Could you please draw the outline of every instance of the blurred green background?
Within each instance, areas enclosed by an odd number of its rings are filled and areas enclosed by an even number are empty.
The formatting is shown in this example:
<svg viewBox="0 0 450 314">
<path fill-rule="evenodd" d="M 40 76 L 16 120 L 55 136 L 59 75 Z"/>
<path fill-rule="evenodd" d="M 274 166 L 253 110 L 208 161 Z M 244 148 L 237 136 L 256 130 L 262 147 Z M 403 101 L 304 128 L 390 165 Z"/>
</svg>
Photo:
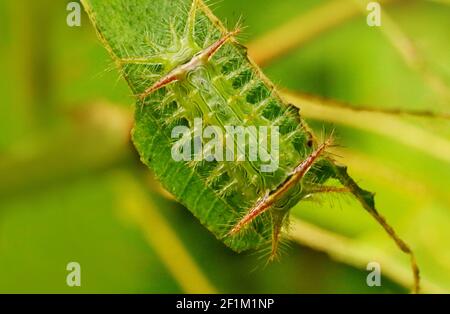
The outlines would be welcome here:
<svg viewBox="0 0 450 314">
<path fill-rule="evenodd" d="M 412 287 L 408 260 L 363 209 L 350 197 L 329 197 L 299 205 L 293 211 L 293 238 L 279 261 L 268 265 L 260 253 L 235 254 L 217 240 L 185 209 L 170 199 L 141 164 L 128 137 L 132 122 L 133 99 L 124 81 L 120 79 L 108 55 L 99 42 L 84 11 L 80 27 L 67 27 L 67 1 L 0 1 L 0 96 L 0 292 L 123 293 L 171 293 L 194 292 L 255 293 L 406 293 Z M 346 103 L 356 108 L 363 106 L 384 110 L 426 112 L 426 117 L 408 114 L 353 111 L 333 104 L 331 113 L 318 110 L 328 104 L 309 105 L 303 115 L 318 133 L 335 128 L 339 145 L 340 161 L 349 165 L 351 173 L 363 187 L 376 192 L 378 209 L 415 251 L 422 272 L 424 292 L 450 292 L 450 286 L 450 97 L 450 5 L 445 1 L 397 1 L 384 7 L 381 28 L 367 26 L 365 12 L 317 32 L 286 53 L 265 63 L 264 72 L 278 85 L 305 95 L 311 94 Z M 325 10 L 330 3 L 341 0 L 311 1 L 226 0 L 212 2 L 213 11 L 231 27 L 241 18 L 246 27 L 241 41 L 250 43 L 250 54 L 261 48 L 254 41 L 290 21 L 322 12 L 317 18 L 304 18 L 304 27 L 288 28 L 287 37 L 316 28 L 342 13 Z M 365 265 L 372 261 L 381 263 L 382 287 L 367 287 Z M 81 287 L 67 287 L 65 266 L 72 260 L 81 264 Z"/>
</svg>

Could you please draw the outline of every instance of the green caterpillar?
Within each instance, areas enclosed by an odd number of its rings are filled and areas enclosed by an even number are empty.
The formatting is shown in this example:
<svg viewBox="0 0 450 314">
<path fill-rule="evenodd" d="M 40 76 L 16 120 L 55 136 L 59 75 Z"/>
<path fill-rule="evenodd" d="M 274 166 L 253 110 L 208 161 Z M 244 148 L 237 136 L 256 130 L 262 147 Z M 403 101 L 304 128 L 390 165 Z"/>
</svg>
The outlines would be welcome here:
<svg viewBox="0 0 450 314">
<path fill-rule="evenodd" d="M 315 193 L 346 192 L 354 194 L 364 207 L 385 229 L 403 251 L 411 255 L 417 291 L 419 277 L 413 254 L 409 248 L 377 212 L 374 205 L 373 194 L 362 189 L 347 175 L 346 167 L 337 165 L 326 152 L 332 143 L 331 138 L 320 145 L 300 117 L 298 109 L 284 102 L 274 86 L 248 57 L 246 48 L 238 43 L 235 37 L 240 30 L 228 31 L 201 0 L 115 0 L 106 2 L 99 0 L 84 0 L 83 3 L 102 41 L 113 57 L 137 99 L 133 140 L 143 163 L 149 166 L 167 189 L 183 204 L 220 240 L 237 252 L 258 248 L 271 241 L 271 258 L 276 255 L 280 233 L 287 220 L 290 209 L 303 199 Z M 231 152 L 225 144 L 228 139 L 236 144 L 237 139 L 227 134 L 228 126 L 239 126 L 247 128 L 244 137 L 249 143 L 232 151 L 241 158 L 233 161 L 218 159 L 217 150 Z M 200 141 L 196 119 L 201 119 L 204 127 L 216 127 L 215 145 L 204 145 L 196 152 L 195 145 Z M 250 158 L 251 143 L 258 145 L 266 160 Z M 269 135 L 264 142 L 256 128 L 267 130 L 275 127 L 278 133 Z M 174 131 L 178 126 L 190 131 L 178 138 L 174 138 Z M 343 184 L 342 188 L 326 185 L 328 179 L 337 179 Z M 270 171 L 265 171 L 265 160 L 277 165 Z M 185 159 L 172 157 L 183 147 Z M 277 145 L 269 145 L 276 141 Z"/>
</svg>

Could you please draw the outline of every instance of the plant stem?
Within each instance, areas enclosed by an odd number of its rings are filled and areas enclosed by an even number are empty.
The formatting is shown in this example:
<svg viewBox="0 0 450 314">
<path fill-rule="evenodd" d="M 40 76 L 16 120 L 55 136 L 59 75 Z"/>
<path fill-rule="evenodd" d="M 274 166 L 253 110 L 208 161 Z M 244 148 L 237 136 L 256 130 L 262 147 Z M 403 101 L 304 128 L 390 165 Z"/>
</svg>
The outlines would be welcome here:
<svg viewBox="0 0 450 314">
<path fill-rule="evenodd" d="M 118 174 L 117 192 L 122 206 L 126 213 L 141 230 L 147 242 L 151 246 L 185 293 L 206 293 L 211 294 L 217 292 L 187 250 L 184 245 L 166 219 L 160 214 L 156 205 L 147 195 L 147 192 L 138 180 L 128 173 L 124 172 Z"/>
<path fill-rule="evenodd" d="M 329 231 L 295 218 L 291 218 L 290 233 L 291 239 L 300 244 L 311 248 L 315 250 L 327 253 L 333 259 L 355 267 L 365 270 L 368 262 L 374 260 L 378 261 L 383 267 L 383 273 L 392 280 L 405 287 L 411 286 L 410 273 L 395 259 L 391 258 L 381 251 L 360 243 L 357 241 Z M 446 290 L 434 283 L 427 280 L 422 280 L 423 292 L 432 293 L 441 293 Z"/>
<path fill-rule="evenodd" d="M 321 121 L 327 121 L 349 126 L 378 134 L 392 139 L 439 160 L 450 163 L 450 142 L 444 138 L 408 123 L 388 114 L 375 112 L 355 111 L 351 109 L 336 106 L 331 102 L 323 100 L 319 102 L 310 98 L 294 92 L 284 91 L 283 95 L 287 101 L 301 108 L 301 113 L 304 117 Z"/>
<path fill-rule="evenodd" d="M 281 57 L 311 40 L 315 39 L 318 35 L 339 25 L 362 13 L 359 6 L 353 2 L 348 0 L 331 0 L 324 3 L 310 11 L 302 14 L 277 28 L 268 32 L 268 33 L 248 44 L 249 54 L 256 63 L 260 66 L 265 66 L 276 59 Z M 380 0 L 377 2 L 386 4 L 400 1 L 401 0 Z"/>
</svg>

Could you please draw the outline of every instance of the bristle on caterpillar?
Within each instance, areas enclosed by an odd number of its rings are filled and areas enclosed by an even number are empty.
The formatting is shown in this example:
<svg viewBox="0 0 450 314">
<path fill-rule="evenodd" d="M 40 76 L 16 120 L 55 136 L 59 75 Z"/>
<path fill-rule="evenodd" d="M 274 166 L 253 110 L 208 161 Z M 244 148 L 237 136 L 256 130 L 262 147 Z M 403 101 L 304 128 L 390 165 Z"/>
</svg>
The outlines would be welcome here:
<svg viewBox="0 0 450 314">
<path fill-rule="evenodd" d="M 274 204 L 282 198 L 295 185 L 300 184 L 306 173 L 310 170 L 312 166 L 319 157 L 324 154 L 325 150 L 332 145 L 332 137 L 330 137 L 308 156 L 306 159 L 295 168 L 288 180 L 287 180 L 275 190 L 270 192 L 267 192 L 243 218 L 228 232 L 227 236 L 233 236 L 242 230 L 245 226 L 249 224 L 257 217 L 268 210 L 270 210 Z M 272 250 L 271 259 L 275 256 L 278 247 L 279 237 L 284 218 L 287 213 L 278 214 L 272 210 Z M 324 187 L 324 192 L 326 188 L 331 192 L 331 187 Z"/>
</svg>

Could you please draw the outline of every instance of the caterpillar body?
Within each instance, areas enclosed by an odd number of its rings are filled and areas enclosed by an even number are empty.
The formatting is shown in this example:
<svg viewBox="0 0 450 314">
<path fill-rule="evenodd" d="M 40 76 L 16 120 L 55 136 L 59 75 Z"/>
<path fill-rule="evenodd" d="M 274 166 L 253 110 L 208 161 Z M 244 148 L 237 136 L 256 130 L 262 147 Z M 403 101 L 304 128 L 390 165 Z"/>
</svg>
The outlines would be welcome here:
<svg viewBox="0 0 450 314">
<path fill-rule="evenodd" d="M 246 48 L 236 40 L 239 28 L 229 32 L 201 0 L 117 0 L 106 3 L 100 0 L 82 0 L 84 5 L 103 43 L 113 57 L 136 97 L 135 124 L 133 131 L 133 141 L 144 163 L 149 166 L 167 189 L 198 218 L 200 222 L 229 247 L 237 252 L 258 248 L 271 242 L 271 258 L 276 255 L 280 233 L 287 220 L 290 209 L 303 199 L 315 193 L 348 192 L 354 194 L 368 212 L 375 217 L 404 252 L 413 255 L 404 242 L 400 240 L 375 209 L 372 193 L 363 190 L 347 174 L 346 167 L 337 165 L 326 152 L 332 143 L 331 138 L 320 144 L 300 117 L 299 110 L 282 99 L 274 86 L 248 57 Z M 244 158 L 233 161 L 219 159 L 208 145 L 201 147 L 200 155 L 217 158 L 196 158 L 200 153 L 189 151 L 191 160 L 177 160 L 173 158 L 174 146 L 178 140 L 173 138 L 173 129 L 181 126 L 192 131 L 180 146 L 195 146 L 196 119 L 201 119 L 204 127 L 212 126 L 217 129 L 215 150 L 227 151 L 225 144 L 229 139 L 226 126 L 242 126 L 248 130 L 244 137 L 252 140 L 277 166 L 270 171 L 265 171 L 263 160 L 249 158 L 251 147 L 247 146 L 232 152 Z M 255 128 L 274 128 L 278 130 L 277 146 L 270 145 L 276 138 L 269 134 L 267 141 L 262 141 Z M 342 188 L 326 185 L 328 179 L 337 179 L 343 184 Z M 413 261 L 413 268 L 418 282 L 418 271 Z M 162 19 L 161 12 L 167 12 Z"/>
</svg>

